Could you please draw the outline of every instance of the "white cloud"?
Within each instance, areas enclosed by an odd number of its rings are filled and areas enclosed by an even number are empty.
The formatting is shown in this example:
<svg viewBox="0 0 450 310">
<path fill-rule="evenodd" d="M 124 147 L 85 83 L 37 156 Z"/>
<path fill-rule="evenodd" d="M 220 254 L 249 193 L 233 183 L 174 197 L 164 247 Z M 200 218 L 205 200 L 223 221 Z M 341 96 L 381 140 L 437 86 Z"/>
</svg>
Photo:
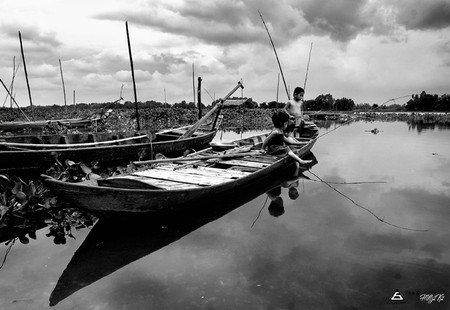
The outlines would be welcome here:
<svg viewBox="0 0 450 310">
<path fill-rule="evenodd" d="M 262 12 L 275 44 L 289 89 L 304 83 L 310 43 L 314 42 L 305 98 L 310 99 L 329 92 L 336 98 L 348 97 L 357 102 L 382 103 L 388 99 L 424 90 L 430 93 L 448 93 L 449 69 L 450 65 L 447 14 L 446 1 L 403 2 L 373 0 L 367 1 L 264 1 L 211 1 L 207 3 L 193 0 L 171 2 L 155 1 L 89 1 L 65 2 L 43 1 L 37 6 L 30 0 L 15 1 L 7 0 L 0 14 L 0 38 L 2 42 L 0 53 L 0 77 L 7 83 L 12 76 L 12 58 L 20 59 L 18 31 L 22 33 L 28 70 L 33 77 L 30 86 L 45 85 L 45 89 L 57 93 L 61 90 L 58 61 L 61 58 L 67 86 L 86 96 L 85 101 L 106 101 L 126 83 L 124 93 L 131 95 L 131 77 L 125 26 L 128 20 L 139 100 L 161 100 L 165 87 L 169 103 L 192 100 L 192 64 L 195 64 L 195 75 L 203 78 L 204 88 L 221 98 L 242 78 L 245 86 L 244 94 L 259 102 L 275 100 L 279 68 L 257 10 Z M 17 98 L 27 98 L 24 78 L 18 78 L 16 84 Z M 51 95 L 32 89 L 38 102 L 53 104 Z M 286 100 L 283 83 L 280 79 L 279 100 Z M 410 20 L 416 14 L 416 23 Z M 414 5 L 422 9 L 414 11 Z M 23 76 L 23 71 L 19 71 L 18 76 Z"/>
</svg>

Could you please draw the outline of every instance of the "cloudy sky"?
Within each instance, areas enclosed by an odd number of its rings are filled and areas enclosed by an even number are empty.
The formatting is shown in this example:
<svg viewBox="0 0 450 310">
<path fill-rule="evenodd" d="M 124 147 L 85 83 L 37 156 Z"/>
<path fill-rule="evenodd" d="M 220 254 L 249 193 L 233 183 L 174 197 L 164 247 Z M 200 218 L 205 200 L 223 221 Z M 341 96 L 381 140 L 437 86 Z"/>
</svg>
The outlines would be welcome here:
<svg viewBox="0 0 450 310">
<path fill-rule="evenodd" d="M 262 13 L 275 45 L 289 90 L 304 85 L 311 43 L 312 49 L 305 99 L 313 99 L 322 94 L 331 94 L 335 98 L 351 98 L 357 103 L 381 104 L 390 99 L 422 92 L 442 95 L 450 92 L 450 0 L 251 0 L 247 1 L 153 0 L 0 0 L 0 78 L 9 87 L 13 74 L 13 60 L 20 65 L 14 84 L 14 93 L 20 106 L 29 106 L 29 101 L 20 49 L 19 30 L 21 34 L 32 97 L 34 105 L 65 104 L 59 65 L 61 60 L 68 104 L 72 104 L 74 90 L 76 102 L 108 102 L 118 100 L 123 85 L 123 99 L 133 101 L 133 91 L 125 24 L 128 20 L 137 87 L 137 96 L 140 101 L 153 100 L 172 103 L 193 100 L 192 69 L 194 65 L 196 83 L 198 75 L 202 77 L 202 99 L 205 104 L 224 96 L 242 79 L 245 86 L 243 95 L 260 102 L 276 100 L 279 70 L 269 39 L 258 12 Z M 286 92 L 280 77 L 278 101 L 286 101 Z M 0 105 L 4 103 L 6 91 L 0 86 Z M 388 103 L 405 103 L 409 98 L 402 98 Z"/>
</svg>

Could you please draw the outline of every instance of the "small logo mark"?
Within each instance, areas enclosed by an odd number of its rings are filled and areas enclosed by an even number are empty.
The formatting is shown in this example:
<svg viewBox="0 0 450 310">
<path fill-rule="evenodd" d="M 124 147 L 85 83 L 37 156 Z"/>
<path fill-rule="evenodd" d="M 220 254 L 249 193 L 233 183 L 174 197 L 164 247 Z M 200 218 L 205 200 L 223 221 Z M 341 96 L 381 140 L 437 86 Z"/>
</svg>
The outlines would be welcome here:
<svg viewBox="0 0 450 310">
<path fill-rule="evenodd" d="M 406 301 L 399 291 L 397 290 L 396 290 L 390 299 L 388 303 L 396 303 L 394 304 L 402 303 L 406 303 Z"/>
</svg>

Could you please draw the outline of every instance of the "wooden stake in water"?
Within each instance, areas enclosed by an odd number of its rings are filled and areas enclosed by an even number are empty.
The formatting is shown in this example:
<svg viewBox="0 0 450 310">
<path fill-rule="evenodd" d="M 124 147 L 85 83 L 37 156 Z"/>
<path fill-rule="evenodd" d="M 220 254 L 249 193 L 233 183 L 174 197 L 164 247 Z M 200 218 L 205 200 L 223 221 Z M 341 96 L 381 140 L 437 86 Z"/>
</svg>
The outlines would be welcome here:
<svg viewBox="0 0 450 310">
<path fill-rule="evenodd" d="M 28 78 L 28 74 L 27 71 L 25 58 L 23 48 L 22 40 L 20 30 L 19 32 L 19 36 L 21 51 L 22 58 L 24 69 L 25 76 L 28 90 L 29 97 L 32 114 L 32 119 L 34 119 L 34 112 L 33 108 L 31 92 Z"/>
<path fill-rule="evenodd" d="M 139 114 L 138 107 L 137 98 L 136 85 L 135 81 L 134 68 L 132 56 L 130 40 L 128 28 L 128 23 L 126 20 L 126 30 L 128 47 L 130 62 L 132 78 L 134 94 L 135 103 L 135 107 L 137 123 L 137 129 L 139 132 L 140 128 Z"/>
</svg>

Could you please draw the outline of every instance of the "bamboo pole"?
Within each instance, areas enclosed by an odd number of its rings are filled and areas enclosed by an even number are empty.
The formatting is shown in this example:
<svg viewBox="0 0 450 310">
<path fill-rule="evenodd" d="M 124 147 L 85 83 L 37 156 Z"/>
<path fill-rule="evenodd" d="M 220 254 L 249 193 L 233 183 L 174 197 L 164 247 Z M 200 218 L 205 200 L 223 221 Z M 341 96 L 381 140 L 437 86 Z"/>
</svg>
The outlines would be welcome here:
<svg viewBox="0 0 450 310">
<path fill-rule="evenodd" d="M 18 70 L 20 66 L 20 60 L 17 66 L 17 68 L 15 64 L 15 55 L 13 58 L 13 67 L 12 78 L 9 89 L 9 93 L 13 94 L 14 85 L 14 81 L 17 74 Z M 9 96 L 9 94 L 7 94 L 4 101 L 3 106 L 4 107 Z M 14 99 L 10 98 L 10 108 L 14 107 L 13 106 L 13 100 Z"/>
<path fill-rule="evenodd" d="M 212 159 L 224 159 L 237 158 L 256 155 L 260 155 L 262 153 L 259 151 L 254 151 L 252 152 L 237 153 L 221 154 L 213 155 L 185 157 L 171 158 L 158 159 L 154 160 L 141 161 L 137 161 L 133 162 L 133 164 L 138 165 L 153 164 L 160 163 L 165 163 L 177 161 L 194 161 Z"/>
<path fill-rule="evenodd" d="M 61 76 L 62 84 L 63 89 L 64 101 L 66 116 L 67 116 L 67 105 L 66 96 L 65 85 L 64 80 L 62 67 L 60 58 L 59 60 L 60 72 Z"/>
<path fill-rule="evenodd" d="M 273 48 L 273 50 L 275 54 L 282 77 L 284 84 L 288 100 L 290 100 L 290 97 L 286 82 L 284 76 L 280 62 L 271 36 L 264 20 L 262 15 L 260 11 L 258 9 L 258 12 L 260 16 L 264 26 L 266 30 Z"/>
<path fill-rule="evenodd" d="M 306 93 L 306 86 L 307 80 L 309 69 L 311 57 L 312 47 L 313 47 L 313 43 L 311 42 L 309 54 L 307 68 L 305 76 L 304 86 L 303 88 Z"/>
<path fill-rule="evenodd" d="M 198 119 L 200 120 L 202 116 L 202 110 L 201 93 L 201 86 L 202 78 L 200 77 L 198 77 L 198 82 L 197 97 L 198 115 Z"/>
<path fill-rule="evenodd" d="M 129 55 L 131 70 L 133 85 L 134 97 L 135 101 L 135 105 L 137 124 L 137 129 L 139 132 L 140 128 L 139 114 L 138 107 L 137 98 L 136 85 L 135 81 L 134 68 L 132 56 L 130 39 L 128 27 L 128 23 L 126 20 L 126 30 L 128 47 Z"/>
<path fill-rule="evenodd" d="M 111 144 L 128 141 L 140 139 L 147 138 L 151 140 L 148 135 L 141 135 L 139 136 L 131 137 L 114 140 L 94 142 L 83 143 L 71 144 L 38 144 L 24 143 L 4 142 L 0 142 L 1 146 L 21 147 L 34 148 L 46 148 L 63 149 L 70 148 L 87 147 L 103 145 Z"/>
<path fill-rule="evenodd" d="M 192 78 L 193 94 L 193 99 L 194 107 L 196 102 L 195 97 L 195 84 L 194 69 L 194 62 L 192 65 Z"/>
<path fill-rule="evenodd" d="M 17 103 L 16 101 L 2 80 L 0 78 L 0 81 L 3 86 L 10 97 L 16 105 L 21 113 L 22 113 L 27 120 L 27 121 L 31 121 L 30 120 L 20 107 Z"/>
<path fill-rule="evenodd" d="M 21 34 L 19 30 L 19 37 L 21 52 L 24 69 L 25 75 L 28 91 L 30 103 L 32 114 L 32 119 L 34 119 L 34 113 L 32 101 L 31 91 L 29 83 L 28 75 L 27 71 L 25 58 L 22 41 Z"/>
<path fill-rule="evenodd" d="M 278 104 L 279 96 L 279 85 L 280 77 L 280 73 L 278 73 L 277 86 L 276 97 L 276 101 Z"/>
<path fill-rule="evenodd" d="M 192 135 L 209 117 L 218 110 L 220 109 L 223 104 L 223 102 L 227 100 L 237 89 L 241 87 L 243 88 L 243 86 L 241 82 L 237 82 L 239 83 L 222 99 L 221 99 L 219 103 L 215 106 L 189 129 L 178 139 L 181 139 L 186 138 L 192 136 Z M 217 119 L 217 117 L 214 122 L 213 127 L 214 129 Z"/>
</svg>

